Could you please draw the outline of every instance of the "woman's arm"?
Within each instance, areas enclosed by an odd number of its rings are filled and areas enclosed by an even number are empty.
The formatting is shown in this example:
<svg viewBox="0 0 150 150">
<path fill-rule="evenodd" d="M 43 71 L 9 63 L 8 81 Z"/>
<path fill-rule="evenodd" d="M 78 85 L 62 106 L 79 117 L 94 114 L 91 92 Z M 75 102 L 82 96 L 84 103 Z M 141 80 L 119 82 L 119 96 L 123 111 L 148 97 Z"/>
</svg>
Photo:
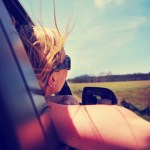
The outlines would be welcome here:
<svg viewBox="0 0 150 150">
<path fill-rule="evenodd" d="M 150 123 L 142 119 L 132 112 L 122 107 L 117 106 L 97 105 L 92 105 L 82 106 L 78 105 L 70 106 L 65 106 L 52 103 L 47 103 L 51 108 L 51 113 L 52 119 L 56 130 L 61 141 L 77 149 L 82 150 L 110 150 L 115 149 L 113 150 L 122 149 L 141 149 L 146 150 L 150 149 Z"/>
</svg>

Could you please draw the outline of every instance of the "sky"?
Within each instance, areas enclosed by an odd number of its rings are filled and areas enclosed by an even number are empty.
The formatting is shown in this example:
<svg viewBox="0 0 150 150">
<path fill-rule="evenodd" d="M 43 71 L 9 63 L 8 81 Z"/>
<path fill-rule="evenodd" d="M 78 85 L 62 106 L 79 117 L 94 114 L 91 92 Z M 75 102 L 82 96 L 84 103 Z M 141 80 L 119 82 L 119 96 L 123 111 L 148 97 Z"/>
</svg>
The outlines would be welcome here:
<svg viewBox="0 0 150 150">
<path fill-rule="evenodd" d="M 71 18 L 71 25 L 75 25 L 67 40 L 65 44 L 65 51 L 71 58 L 72 63 L 72 67 L 68 74 L 68 78 L 72 78 L 78 76 L 87 74 L 88 75 L 101 75 L 105 73 L 110 72 L 113 74 L 144 73 L 150 72 L 150 0 L 56 0 L 56 10 L 57 24 L 59 28 L 62 33 L 64 31 L 69 19 Z M 40 24 L 44 26 L 52 28 L 54 27 L 53 12 L 53 0 L 20 0 L 24 7 L 36 24 Z"/>
</svg>

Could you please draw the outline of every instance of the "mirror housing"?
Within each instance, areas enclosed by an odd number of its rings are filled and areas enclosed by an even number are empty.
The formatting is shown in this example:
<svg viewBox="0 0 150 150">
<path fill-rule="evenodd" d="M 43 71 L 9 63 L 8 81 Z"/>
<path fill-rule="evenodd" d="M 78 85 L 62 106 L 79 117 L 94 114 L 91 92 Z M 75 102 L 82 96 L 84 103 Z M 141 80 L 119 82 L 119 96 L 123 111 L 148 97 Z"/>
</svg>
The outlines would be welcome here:
<svg viewBox="0 0 150 150">
<path fill-rule="evenodd" d="M 117 104 L 117 99 L 113 91 L 110 90 L 110 89 L 98 87 L 84 87 L 82 95 L 82 105 L 97 104 L 106 104 L 113 105 Z"/>
</svg>

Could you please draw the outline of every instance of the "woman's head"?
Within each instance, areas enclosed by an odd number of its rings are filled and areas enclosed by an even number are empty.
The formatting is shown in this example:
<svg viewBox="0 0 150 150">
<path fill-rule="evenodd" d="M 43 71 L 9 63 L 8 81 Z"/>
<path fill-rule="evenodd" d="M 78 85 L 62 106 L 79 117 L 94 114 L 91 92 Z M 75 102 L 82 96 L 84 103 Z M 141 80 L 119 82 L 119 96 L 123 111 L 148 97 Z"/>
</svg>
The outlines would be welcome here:
<svg viewBox="0 0 150 150">
<path fill-rule="evenodd" d="M 66 54 L 64 50 L 64 45 L 67 38 L 73 28 L 74 25 L 70 26 L 71 24 L 71 17 L 68 21 L 65 28 L 64 34 L 60 33 L 58 26 L 57 27 L 56 15 L 55 0 L 53 0 L 54 12 L 54 19 L 55 29 L 46 28 L 41 25 L 42 26 L 35 26 L 31 25 L 28 21 L 28 24 L 23 26 L 18 24 L 17 28 L 21 37 L 26 50 L 27 54 L 28 55 L 35 73 L 38 79 L 39 83 L 45 94 L 45 96 L 48 96 L 54 93 L 56 93 L 60 91 L 65 81 L 67 74 L 68 70 L 70 70 L 70 61 L 71 61 L 69 56 L 66 56 Z"/>
<path fill-rule="evenodd" d="M 21 36 L 24 42 L 27 52 L 36 75 L 42 88 L 47 96 L 60 91 L 65 81 L 67 74 L 67 70 L 71 69 L 70 68 L 70 59 L 66 54 L 64 50 L 64 45 L 66 38 L 66 36 L 62 35 L 58 30 L 45 28 L 38 26 L 23 26 L 21 32 Z"/>
</svg>

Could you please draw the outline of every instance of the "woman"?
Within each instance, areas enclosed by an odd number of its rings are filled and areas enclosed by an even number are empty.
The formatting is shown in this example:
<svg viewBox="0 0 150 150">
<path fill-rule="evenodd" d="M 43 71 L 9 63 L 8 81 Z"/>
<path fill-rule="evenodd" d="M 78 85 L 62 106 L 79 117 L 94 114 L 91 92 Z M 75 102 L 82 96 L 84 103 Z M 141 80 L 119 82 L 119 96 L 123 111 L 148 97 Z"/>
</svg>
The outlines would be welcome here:
<svg viewBox="0 0 150 150">
<path fill-rule="evenodd" d="M 70 58 L 66 54 L 64 50 L 64 44 L 67 36 L 63 36 L 58 30 L 48 29 L 40 27 L 33 27 L 23 27 L 22 36 L 24 41 L 25 41 L 27 52 L 34 70 L 44 94 L 47 101 L 47 105 L 51 108 L 50 113 L 55 129 L 61 142 L 80 150 L 107 150 L 111 149 L 118 150 L 127 149 L 150 150 L 150 123 L 142 119 L 132 112 L 122 107 L 117 106 L 99 105 L 84 106 L 76 105 L 72 106 L 70 105 L 64 106 L 66 105 L 55 104 L 58 103 L 73 104 L 77 104 L 77 102 L 72 96 L 68 97 L 62 97 L 64 96 L 57 97 L 53 96 L 53 100 L 51 95 L 60 91 L 66 79 L 67 73 L 70 68 Z M 27 31 L 33 31 L 28 33 Z M 57 103 L 50 102 L 52 101 Z"/>
</svg>

